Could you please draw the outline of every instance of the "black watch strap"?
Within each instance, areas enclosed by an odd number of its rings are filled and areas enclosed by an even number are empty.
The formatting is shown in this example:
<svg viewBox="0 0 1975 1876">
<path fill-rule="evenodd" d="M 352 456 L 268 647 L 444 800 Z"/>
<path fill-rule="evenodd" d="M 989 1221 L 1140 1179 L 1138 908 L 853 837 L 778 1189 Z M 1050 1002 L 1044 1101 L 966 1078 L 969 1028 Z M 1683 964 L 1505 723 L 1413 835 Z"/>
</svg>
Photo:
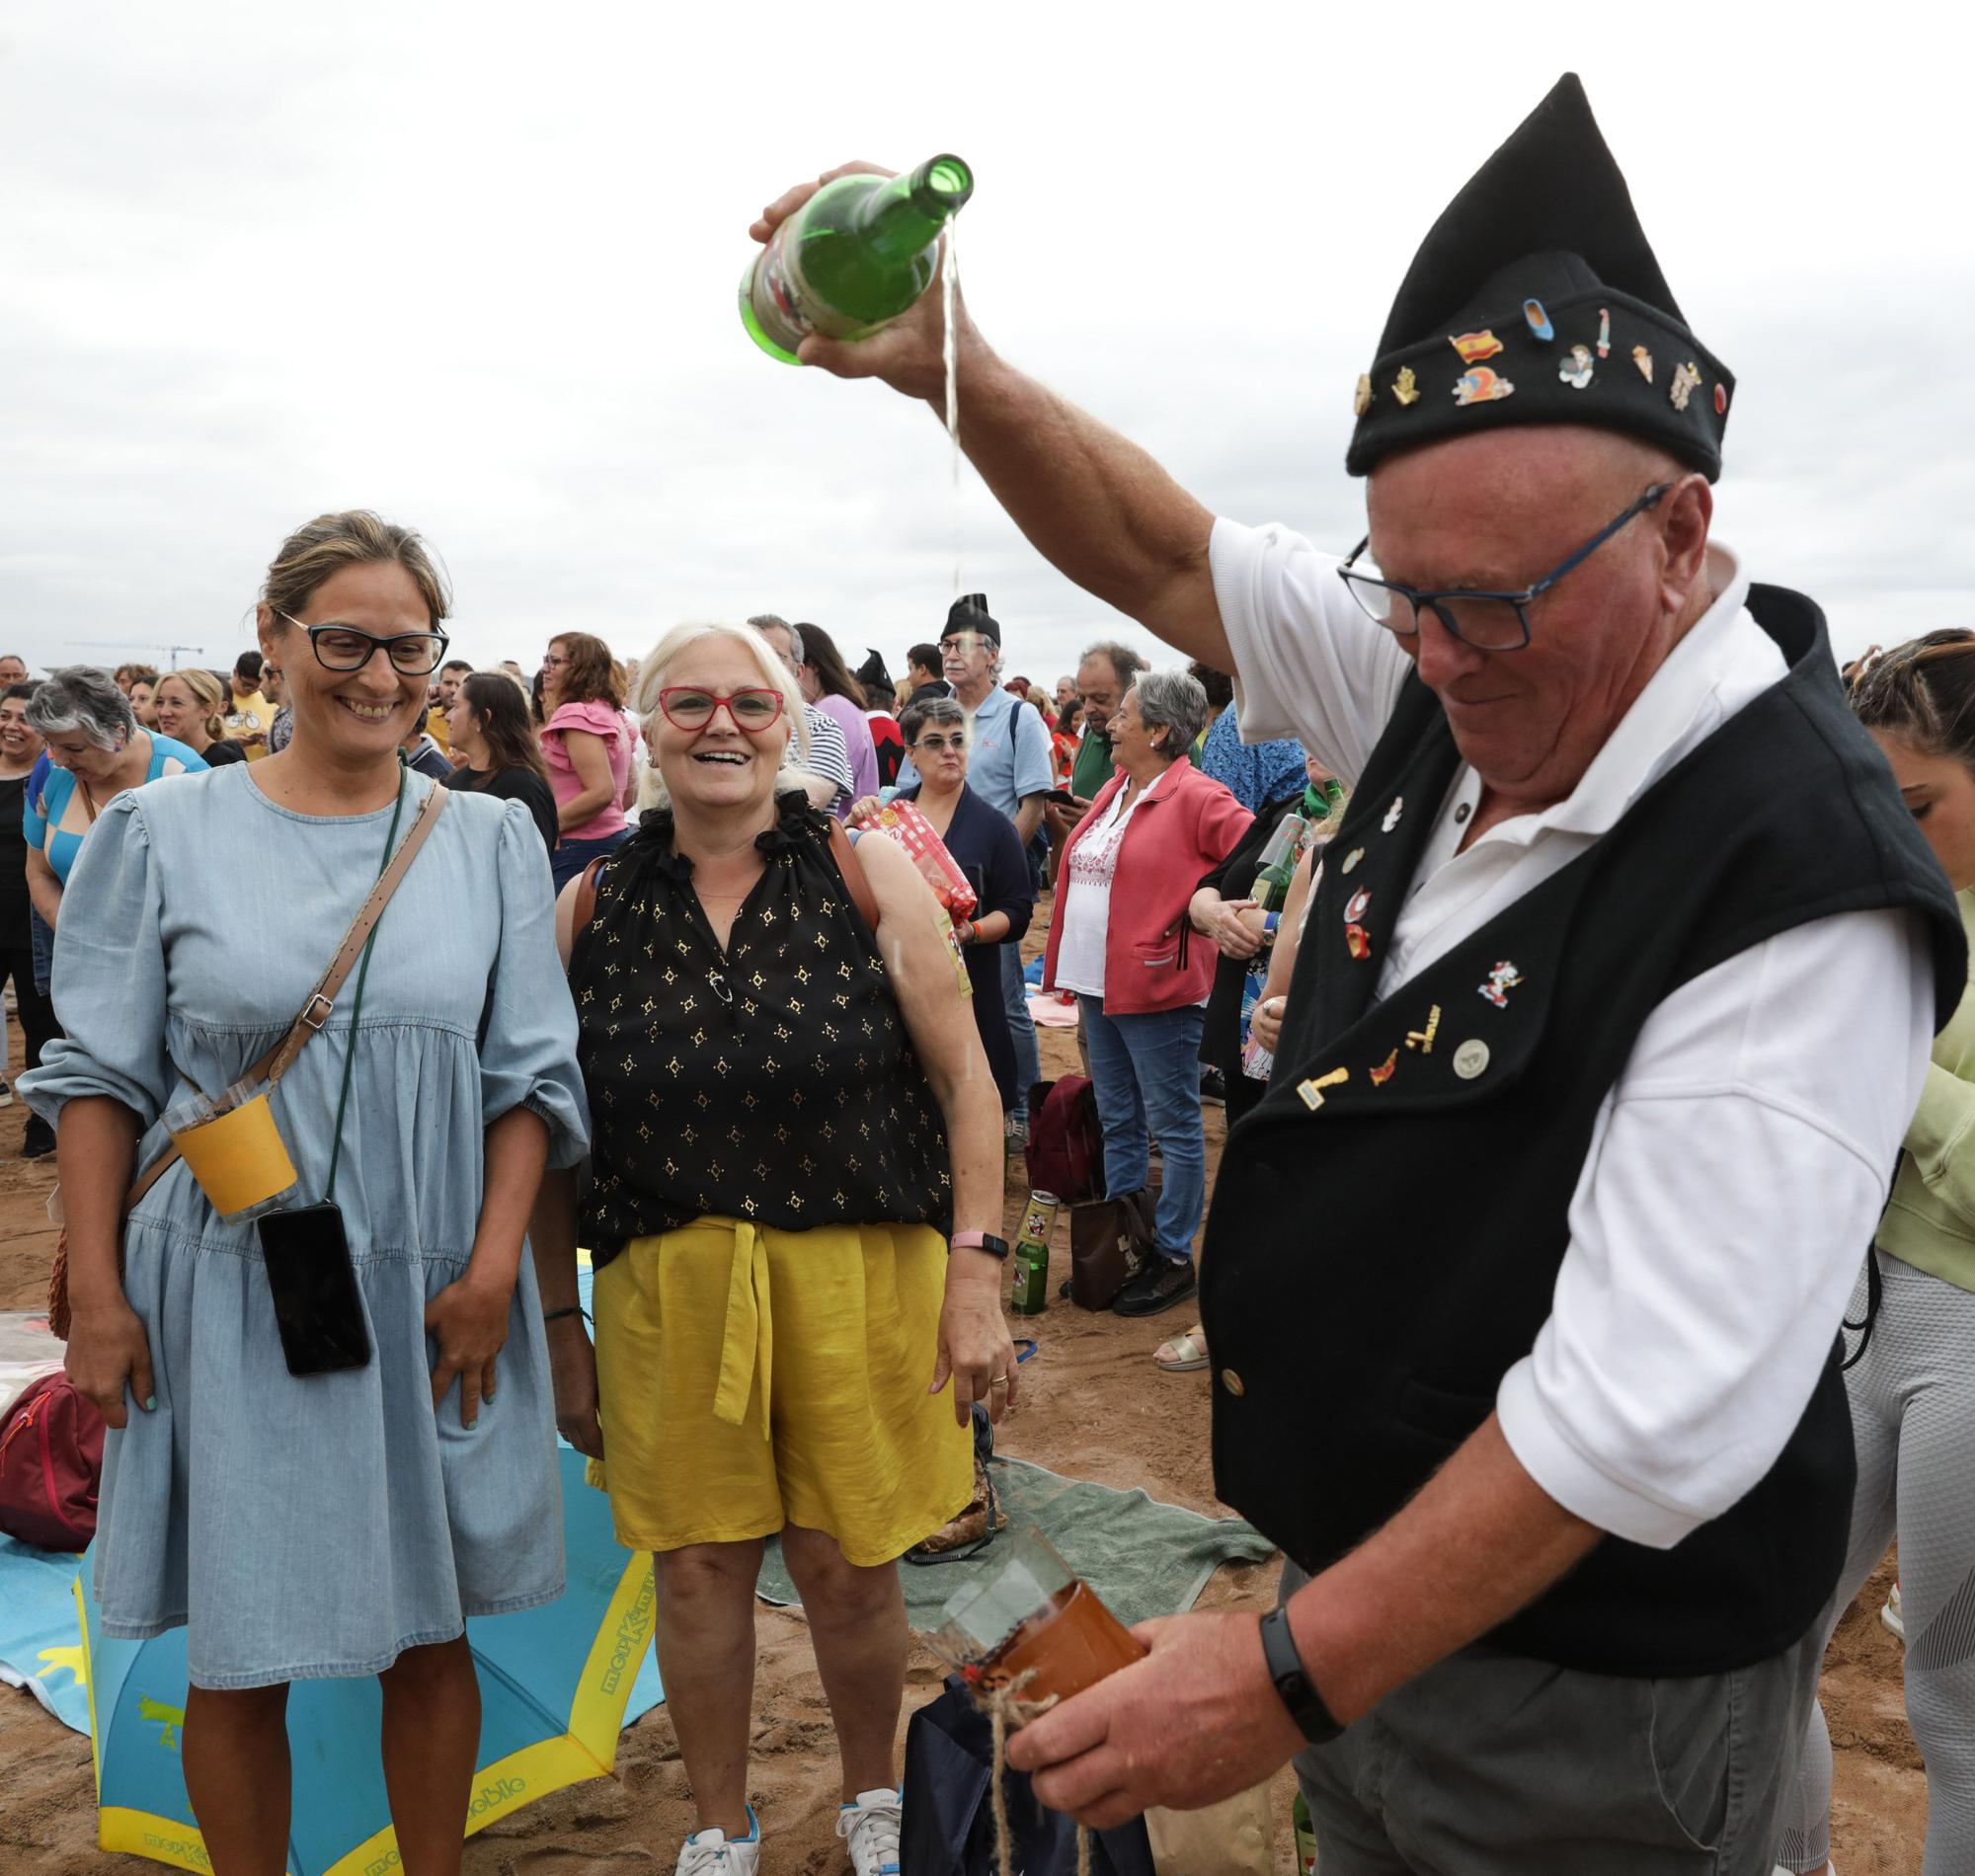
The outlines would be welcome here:
<svg viewBox="0 0 1975 1876">
<path fill-rule="evenodd" d="M 1344 1729 L 1327 1708 L 1306 1672 L 1292 1635 L 1286 1605 L 1280 1605 L 1261 1618 L 1260 1631 L 1267 1670 L 1281 1699 L 1307 1742 L 1320 1745 L 1336 1738 Z"/>
</svg>

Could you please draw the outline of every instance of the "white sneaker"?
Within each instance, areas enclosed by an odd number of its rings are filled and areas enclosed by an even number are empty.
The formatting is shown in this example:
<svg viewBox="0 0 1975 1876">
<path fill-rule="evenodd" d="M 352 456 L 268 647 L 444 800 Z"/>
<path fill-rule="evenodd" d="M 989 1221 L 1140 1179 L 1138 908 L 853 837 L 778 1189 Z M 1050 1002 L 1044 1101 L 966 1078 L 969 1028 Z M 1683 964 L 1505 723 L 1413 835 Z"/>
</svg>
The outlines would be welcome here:
<svg viewBox="0 0 1975 1876">
<path fill-rule="evenodd" d="M 760 1831 L 757 1818 L 749 1806 L 750 1835 L 744 1838 L 730 1840 L 721 1830 L 708 1828 L 685 1837 L 675 1868 L 675 1876 L 757 1876 L 760 1854 Z"/>
<path fill-rule="evenodd" d="M 1904 1644 L 1906 1639 L 1900 1586 L 1897 1579 L 1880 1613 L 1881 1623 Z"/>
<path fill-rule="evenodd" d="M 882 1788 L 860 1793 L 854 1802 L 840 1807 L 836 1831 L 846 1841 L 854 1876 L 899 1876 L 902 1821 L 902 1791 Z"/>
</svg>

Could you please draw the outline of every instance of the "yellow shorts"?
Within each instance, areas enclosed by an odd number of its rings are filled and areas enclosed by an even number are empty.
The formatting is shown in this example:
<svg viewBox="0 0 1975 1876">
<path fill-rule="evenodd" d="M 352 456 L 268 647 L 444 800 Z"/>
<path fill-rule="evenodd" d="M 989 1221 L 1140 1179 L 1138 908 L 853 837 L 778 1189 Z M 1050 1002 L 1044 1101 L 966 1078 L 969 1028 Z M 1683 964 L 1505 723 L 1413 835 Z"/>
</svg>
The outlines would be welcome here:
<svg viewBox="0 0 1975 1876">
<path fill-rule="evenodd" d="M 925 1225 L 827 1226 L 796 1233 L 716 1217 L 632 1242 L 594 1274 L 593 1306 L 605 1475 L 618 1541 L 632 1549 L 664 1550 L 763 1537 L 791 1523 L 830 1533 L 853 1565 L 888 1563 L 957 1515 L 973 1497 L 972 1434 L 954 1421 L 952 1386 L 929 1397 L 947 1264 L 944 1239 Z"/>
</svg>

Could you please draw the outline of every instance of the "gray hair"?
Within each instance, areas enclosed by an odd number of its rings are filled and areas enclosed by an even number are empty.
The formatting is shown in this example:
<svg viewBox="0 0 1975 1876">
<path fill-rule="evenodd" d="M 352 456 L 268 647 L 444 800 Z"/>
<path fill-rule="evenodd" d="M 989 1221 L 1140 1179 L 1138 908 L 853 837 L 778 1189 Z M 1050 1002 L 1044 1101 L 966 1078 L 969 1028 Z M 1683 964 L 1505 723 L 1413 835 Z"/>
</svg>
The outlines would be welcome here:
<svg viewBox="0 0 1975 1876">
<path fill-rule="evenodd" d="M 1137 697 L 1140 717 L 1147 733 L 1161 727 L 1169 732 L 1158 752 L 1171 759 L 1188 752 L 1193 742 L 1206 727 L 1212 714 L 1203 685 L 1184 669 L 1146 670 L 1133 681 L 1132 690 Z"/>
<path fill-rule="evenodd" d="M 899 720 L 902 735 L 908 744 L 915 743 L 922 730 L 931 725 L 966 724 L 966 712 L 958 702 L 950 698 L 937 697 L 925 699 L 908 707 Z"/>
<path fill-rule="evenodd" d="M 41 683 L 27 705 L 27 724 L 43 738 L 79 731 L 94 744 L 115 753 L 138 729 L 130 703 L 108 674 L 88 665 L 72 665 L 55 670 Z"/>
<path fill-rule="evenodd" d="M 1111 664 L 1121 688 L 1129 688 L 1137 676 L 1149 668 L 1147 660 L 1132 648 L 1120 642 L 1112 641 L 1099 641 L 1087 647 L 1080 657 L 1079 663 L 1095 658 L 1102 658 Z"/>
<path fill-rule="evenodd" d="M 779 615 L 770 613 L 750 616 L 747 623 L 757 631 L 778 628 L 788 634 L 790 643 L 790 655 L 799 666 L 805 662 L 805 651 L 800 633 L 794 625 Z"/>
</svg>

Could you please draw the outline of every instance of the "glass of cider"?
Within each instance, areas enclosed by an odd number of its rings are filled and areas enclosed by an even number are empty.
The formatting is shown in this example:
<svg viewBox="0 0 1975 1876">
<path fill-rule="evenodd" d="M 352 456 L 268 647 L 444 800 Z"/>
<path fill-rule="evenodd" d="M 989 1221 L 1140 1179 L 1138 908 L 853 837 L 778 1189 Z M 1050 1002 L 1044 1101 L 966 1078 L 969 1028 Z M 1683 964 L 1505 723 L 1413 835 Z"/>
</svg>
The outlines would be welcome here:
<svg viewBox="0 0 1975 1876">
<path fill-rule="evenodd" d="M 1074 1575 L 1037 1530 L 1026 1527 L 1010 1534 L 985 1578 L 956 1593 L 943 1609 L 940 1626 L 927 1637 L 936 1651 L 957 1667 L 973 1670 L 987 1684 L 1019 1684 L 1018 1695 L 1025 1703 L 1069 1698 L 1111 1674 L 1142 1659 L 1147 1651 L 1116 1618 L 1091 1587 Z"/>
</svg>

